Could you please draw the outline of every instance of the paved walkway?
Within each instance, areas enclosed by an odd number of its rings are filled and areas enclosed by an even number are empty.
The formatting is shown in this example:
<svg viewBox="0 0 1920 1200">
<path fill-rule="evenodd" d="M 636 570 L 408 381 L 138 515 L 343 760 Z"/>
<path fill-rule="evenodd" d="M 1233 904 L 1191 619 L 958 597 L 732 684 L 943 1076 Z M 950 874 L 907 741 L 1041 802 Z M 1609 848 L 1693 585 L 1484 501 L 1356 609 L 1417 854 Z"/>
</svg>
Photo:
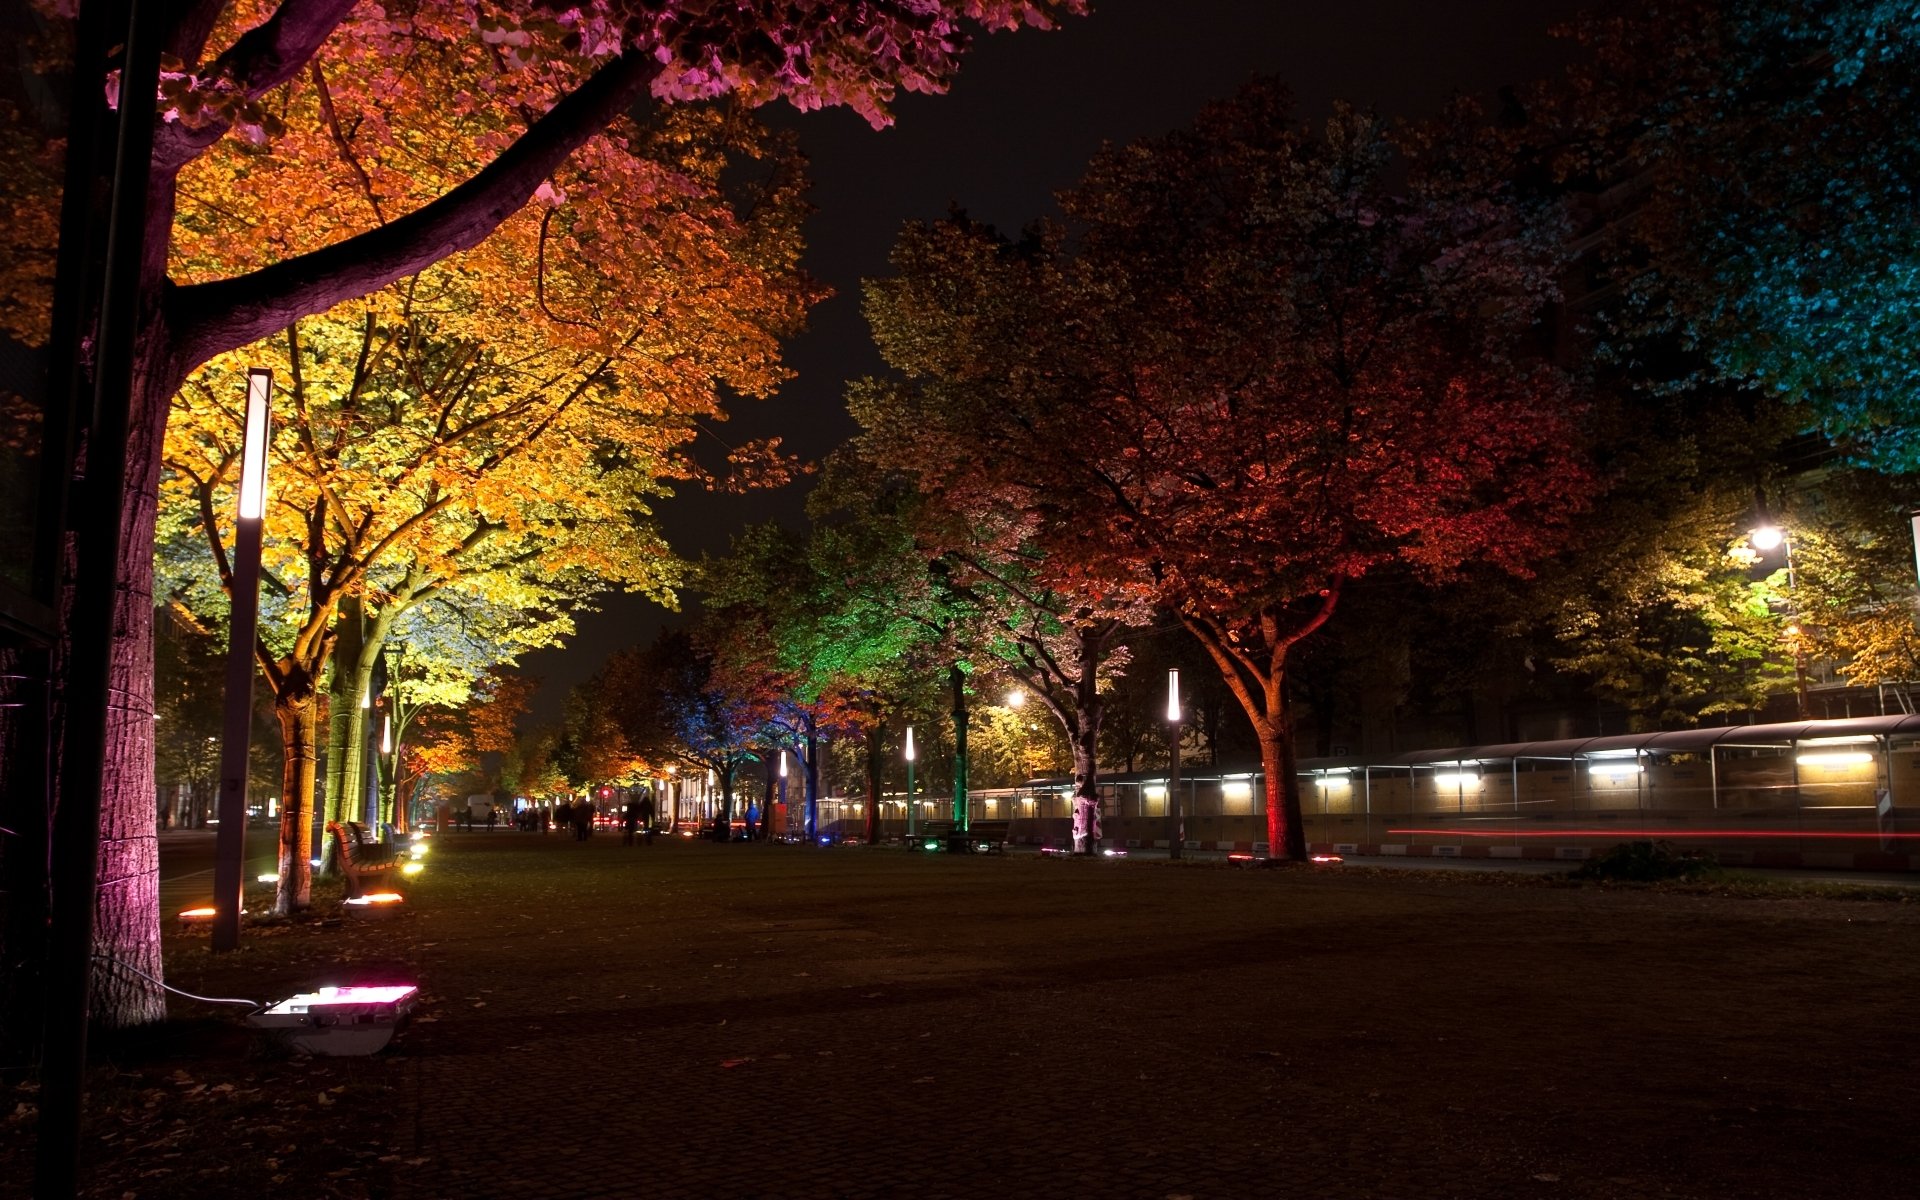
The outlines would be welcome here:
<svg viewBox="0 0 1920 1200">
<path fill-rule="evenodd" d="M 602 833 L 587 844 L 504 831 L 440 837 L 407 918 L 376 926 L 301 929 L 258 941 L 256 969 L 323 983 L 418 977 L 429 996 L 419 1017 L 381 1059 L 286 1066 L 350 1084 L 365 1106 L 343 1129 L 370 1131 L 374 1141 L 317 1194 L 437 1197 L 1097 1197 L 1874 1198 L 1907 1194 L 1910 1119 L 1920 1107 L 1913 1003 L 1920 906 L 1881 902 L 1742 899 L 1559 887 L 1514 878 L 1284 870 L 669 841 L 630 849 Z M 239 962 L 176 952 L 176 981 L 233 987 Z M 140 1196 L 229 1194 L 185 1181 Z M 328 981 L 301 946 L 326 942 Z"/>
</svg>

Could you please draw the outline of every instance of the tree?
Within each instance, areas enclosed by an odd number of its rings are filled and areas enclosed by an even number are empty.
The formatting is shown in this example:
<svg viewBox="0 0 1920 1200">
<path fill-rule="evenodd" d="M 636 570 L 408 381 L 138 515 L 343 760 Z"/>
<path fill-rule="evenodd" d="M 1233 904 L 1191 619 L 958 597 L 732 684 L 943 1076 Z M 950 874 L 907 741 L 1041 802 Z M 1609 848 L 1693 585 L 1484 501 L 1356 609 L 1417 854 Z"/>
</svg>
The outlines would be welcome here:
<svg viewBox="0 0 1920 1200">
<path fill-rule="evenodd" d="M 589 684 L 631 750 L 652 762 L 676 763 L 714 774 L 723 798 L 714 836 L 723 841 L 730 837 L 735 781 L 744 763 L 760 758 L 753 747 L 765 719 L 765 698 L 729 687 L 724 671 L 717 671 L 713 650 L 684 630 L 668 630 L 645 648 L 617 652 Z"/>
<path fill-rule="evenodd" d="M 948 478 L 971 472 L 1041 518 L 1040 541 L 1054 570 L 1168 606 L 1201 643 L 1255 727 L 1266 772 L 1268 839 L 1276 856 L 1303 857 L 1287 677 L 1289 651 L 1328 620 L 1346 584 L 1389 562 L 1438 578 L 1469 557 L 1521 571 L 1585 497 L 1589 476 L 1574 460 L 1576 396 L 1529 338 L 1554 289 L 1558 224 L 1502 188 L 1499 161 L 1462 112 L 1442 131 L 1391 140 L 1375 119 L 1343 107 L 1317 135 L 1291 123 L 1282 91 L 1263 81 L 1205 112 L 1192 130 L 1102 153 L 1079 188 L 1063 196 L 1068 225 L 1040 225 L 1014 243 L 962 219 L 907 230 L 894 254 L 900 275 L 878 289 L 892 317 L 875 325 L 887 361 L 930 390 L 977 449 L 961 465 L 922 464 Z"/>
<path fill-rule="evenodd" d="M 947 618 L 910 543 L 901 541 L 898 525 L 872 515 L 838 526 L 818 525 L 806 536 L 770 525 L 751 528 L 734 542 L 733 555 L 702 570 L 709 620 L 707 639 L 730 678 L 762 699 L 769 748 L 794 751 L 804 770 L 809 836 L 815 835 L 822 739 L 864 738 L 869 751 L 864 770 L 870 795 L 866 810 L 868 838 L 877 837 L 880 749 L 889 728 L 903 712 L 927 710 L 936 663 L 948 658 L 939 646 Z"/>
<path fill-rule="evenodd" d="M 1920 22 L 1911 6 L 1883 0 L 1838 0 L 1804 9 L 1755 0 L 1644 0 L 1624 13 L 1590 17 L 1573 28 L 1592 56 L 1533 97 L 1534 139 L 1560 177 L 1597 189 L 1616 185 L 1635 194 L 1633 218 L 1614 232 L 1614 278 L 1625 295 L 1615 315 L 1613 335 L 1630 345 L 1677 335 L 1699 353 L 1705 375 L 1753 388 L 1796 409 L 1804 425 L 1886 469 L 1909 470 L 1920 464 L 1919 360 L 1909 334 L 1920 295 L 1920 240 L 1910 219 L 1911 195 L 1920 182 L 1920 92 L 1912 84 L 1920 59 Z"/>
<path fill-rule="evenodd" d="M 786 9 L 608 0 L 577 6 L 467 4 L 425 0 L 404 15 L 349 0 L 284 0 L 270 11 L 248 0 L 194 0 L 170 10 L 161 37 L 169 62 L 154 139 L 139 288 L 144 319 L 137 347 L 125 476 L 113 687 L 124 699 L 109 715 L 108 745 L 126 745 L 128 761 L 112 764 L 103 801 L 102 877 L 116 881 L 114 894 L 98 902 L 97 937 L 108 951 L 158 976 L 157 899 L 150 838 L 120 837 L 151 814 L 150 658 L 152 614 L 148 604 L 160 458 L 170 398 L 197 365 L 469 249 L 514 215 L 582 149 L 590 166 L 596 138 L 649 95 L 665 104 L 734 95 L 751 104 L 782 97 L 804 108 L 845 102 L 880 123 L 897 88 L 940 90 L 964 54 L 968 21 L 996 30 L 1046 23 L 1084 7 L 1083 0 L 947 0 L 932 4 L 861 0 Z M 352 76 L 361 53 L 397 40 L 484 53 L 497 70 L 488 87 L 417 115 L 407 142 L 432 147 L 437 117 L 466 107 L 492 114 L 501 126 L 474 174 L 430 198 L 401 200 L 390 213 L 367 212 L 358 231 L 320 246 L 257 246 L 216 274 L 175 276 L 170 247 L 184 174 L 232 133 L 258 144 L 263 158 L 274 157 L 289 85 L 318 68 L 331 81 Z M 111 1025 L 159 1019 L 159 992 L 100 996 L 96 1017 Z"/>
<path fill-rule="evenodd" d="M 902 471 L 900 464 L 933 461 L 967 463 L 974 452 L 966 429 L 943 419 L 941 391 L 892 381 L 866 380 L 853 387 L 848 404 L 863 432 L 840 453 L 812 503 L 817 512 L 832 507 L 859 513 L 861 522 L 895 521 L 917 560 L 929 561 L 936 585 L 959 604 L 948 607 L 967 619 L 944 633 L 958 646 L 1020 682 L 1053 717 L 1071 747 L 1076 797 L 1096 805 L 1099 747 L 1106 692 L 1125 667 L 1128 634 L 1148 621 L 1148 604 L 1135 594 L 1106 592 L 1053 567 L 1036 536 L 1038 515 L 1019 509 L 1020 497 L 975 484 L 987 475 Z M 899 323 L 885 288 L 872 288 L 868 318 L 878 326 Z M 1097 855 L 1098 847 L 1089 840 L 1085 852 Z"/>
</svg>

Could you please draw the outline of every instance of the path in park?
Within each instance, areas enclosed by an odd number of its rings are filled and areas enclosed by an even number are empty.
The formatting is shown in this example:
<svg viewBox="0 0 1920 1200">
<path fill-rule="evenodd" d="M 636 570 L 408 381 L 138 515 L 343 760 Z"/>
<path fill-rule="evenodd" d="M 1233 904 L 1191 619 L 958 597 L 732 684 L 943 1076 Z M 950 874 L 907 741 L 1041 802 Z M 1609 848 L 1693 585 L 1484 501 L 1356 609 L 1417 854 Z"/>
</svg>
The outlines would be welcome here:
<svg viewBox="0 0 1920 1200">
<path fill-rule="evenodd" d="M 1554 886 L 1523 879 L 978 856 L 669 841 L 632 849 L 601 833 L 588 844 L 503 831 L 440 837 L 407 917 L 378 926 L 307 927 L 256 938 L 254 973 L 307 982 L 369 981 L 413 972 L 429 1000 L 389 1053 L 376 1060 L 199 1065 L 195 1078 L 243 1070 L 247 1087 L 340 1080 L 373 1141 L 312 1195 L 456 1197 L 1423 1197 L 1890 1197 L 1909 1194 L 1908 1129 L 1920 1106 L 1913 1003 L 1920 906 L 1885 902 L 1735 898 Z M 177 945 L 175 979 L 232 990 L 245 964 Z M 227 1194 L 183 1172 L 139 1189 L 140 1196 Z"/>
</svg>

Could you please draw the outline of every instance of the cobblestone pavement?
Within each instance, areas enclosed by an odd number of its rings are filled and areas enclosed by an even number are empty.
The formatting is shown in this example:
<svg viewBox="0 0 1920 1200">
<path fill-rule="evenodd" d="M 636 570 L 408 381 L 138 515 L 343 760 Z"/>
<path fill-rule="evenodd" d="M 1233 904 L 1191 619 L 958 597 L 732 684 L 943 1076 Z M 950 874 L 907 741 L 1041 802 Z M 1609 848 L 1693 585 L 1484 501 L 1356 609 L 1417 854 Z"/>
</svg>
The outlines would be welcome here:
<svg viewBox="0 0 1920 1200">
<path fill-rule="evenodd" d="M 388 1141 L 329 1179 L 327 1195 L 440 1197 L 1123 1198 L 1766 1198 L 1871 1200 L 1910 1194 L 1910 1128 L 1920 1104 L 1913 1003 L 1920 906 L 1888 902 L 1734 898 L 1566 886 L 1502 877 L 974 856 L 679 841 L 629 849 L 602 832 L 586 844 L 507 831 L 442 836 L 404 917 L 366 931 L 296 930 L 285 944 L 332 937 L 358 980 L 414 971 L 427 1001 L 385 1056 L 284 1068 L 331 1071 L 361 1095 Z M 176 978 L 214 988 L 232 963 L 169 950 Z M 228 1194 L 141 1186 L 139 1197 Z"/>
</svg>

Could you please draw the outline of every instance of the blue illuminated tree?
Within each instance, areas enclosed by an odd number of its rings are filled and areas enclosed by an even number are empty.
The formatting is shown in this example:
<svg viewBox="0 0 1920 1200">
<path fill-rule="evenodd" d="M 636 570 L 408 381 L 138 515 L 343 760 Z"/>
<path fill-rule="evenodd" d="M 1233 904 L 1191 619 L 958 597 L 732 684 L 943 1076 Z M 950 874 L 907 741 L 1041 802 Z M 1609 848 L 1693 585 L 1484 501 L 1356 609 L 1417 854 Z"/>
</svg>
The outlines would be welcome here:
<svg viewBox="0 0 1920 1200">
<path fill-rule="evenodd" d="M 1880 467 L 1920 467 L 1920 348 L 1913 334 L 1920 307 L 1920 225 L 1913 216 L 1920 184 L 1920 7 L 1890 0 L 1831 0 L 1819 5 L 1783 5 L 1762 0 L 1646 0 L 1626 19 L 1594 18 L 1576 28 L 1595 56 L 1575 71 L 1571 87 L 1543 97 L 1540 113 L 1557 111 L 1564 121 L 1549 120 L 1559 174 L 1639 196 L 1619 225 L 1614 270 L 1625 299 L 1613 329 L 1628 356 L 1644 356 L 1649 343 L 1671 338 L 1696 357 L 1701 378 L 1747 386 L 1800 409 L 1804 424 Z"/>
</svg>

